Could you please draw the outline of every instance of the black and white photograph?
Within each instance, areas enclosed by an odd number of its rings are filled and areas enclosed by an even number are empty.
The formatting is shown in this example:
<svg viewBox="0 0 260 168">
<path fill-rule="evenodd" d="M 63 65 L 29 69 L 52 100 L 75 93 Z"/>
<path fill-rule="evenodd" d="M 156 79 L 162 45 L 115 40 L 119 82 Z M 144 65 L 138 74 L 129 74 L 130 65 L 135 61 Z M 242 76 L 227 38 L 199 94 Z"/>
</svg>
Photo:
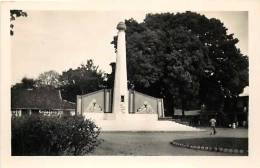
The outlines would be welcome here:
<svg viewBox="0 0 260 168">
<path fill-rule="evenodd" d="M 89 10 L 66 9 L 60 10 L 53 8 L 48 9 L 17 7 L 9 8 L 1 17 L 5 16 L 7 20 L 4 37 L 8 37 L 9 50 L 9 60 L 6 64 L 9 68 L 9 75 L 3 76 L 9 80 L 5 91 L 10 98 L 8 106 L 9 113 L 1 116 L 2 120 L 8 121 L 9 146 L 3 149 L 9 151 L 10 157 L 17 159 L 41 158 L 76 158 L 85 159 L 111 157 L 115 159 L 120 157 L 132 159 L 136 157 L 146 158 L 175 157 L 192 158 L 197 157 L 210 158 L 247 159 L 253 149 L 250 145 L 252 122 L 256 122 L 251 116 L 251 76 L 249 62 L 252 57 L 249 51 L 250 10 L 192 10 L 188 9 L 146 10 Z M 210 165 L 210 161 L 204 160 Z"/>
</svg>

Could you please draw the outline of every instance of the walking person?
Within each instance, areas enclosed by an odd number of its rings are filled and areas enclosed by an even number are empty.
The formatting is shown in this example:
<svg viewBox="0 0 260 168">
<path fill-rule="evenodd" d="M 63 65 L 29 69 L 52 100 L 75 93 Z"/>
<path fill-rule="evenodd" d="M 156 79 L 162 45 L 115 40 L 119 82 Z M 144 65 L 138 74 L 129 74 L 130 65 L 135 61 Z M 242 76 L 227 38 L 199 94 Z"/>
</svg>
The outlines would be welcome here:
<svg viewBox="0 0 260 168">
<path fill-rule="evenodd" d="M 215 135 L 217 133 L 216 130 L 216 120 L 213 116 L 213 118 L 211 118 L 209 122 L 210 122 L 211 132 L 210 134 L 213 135 L 211 134 Z"/>
</svg>

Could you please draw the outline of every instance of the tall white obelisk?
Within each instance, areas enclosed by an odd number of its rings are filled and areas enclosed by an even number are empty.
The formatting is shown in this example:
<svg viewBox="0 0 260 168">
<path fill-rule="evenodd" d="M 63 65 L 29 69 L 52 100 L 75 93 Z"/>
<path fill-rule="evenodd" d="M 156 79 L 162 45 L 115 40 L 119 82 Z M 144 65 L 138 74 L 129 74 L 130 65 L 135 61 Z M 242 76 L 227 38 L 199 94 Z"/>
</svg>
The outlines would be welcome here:
<svg viewBox="0 0 260 168">
<path fill-rule="evenodd" d="M 113 101 L 112 112 L 117 115 L 115 117 L 120 118 L 119 116 L 128 114 L 128 96 L 127 79 L 127 75 L 126 56 L 126 51 L 125 34 L 126 26 L 124 22 L 120 22 L 117 26 L 118 32 L 117 44 L 116 61 L 115 79 L 114 82 Z"/>
</svg>

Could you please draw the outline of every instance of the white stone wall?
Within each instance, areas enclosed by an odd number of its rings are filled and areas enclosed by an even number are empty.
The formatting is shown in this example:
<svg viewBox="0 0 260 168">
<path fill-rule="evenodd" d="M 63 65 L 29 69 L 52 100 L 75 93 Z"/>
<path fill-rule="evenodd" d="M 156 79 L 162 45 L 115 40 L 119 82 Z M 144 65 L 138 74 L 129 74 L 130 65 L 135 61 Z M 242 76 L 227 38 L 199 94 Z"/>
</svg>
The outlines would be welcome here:
<svg viewBox="0 0 260 168">
<path fill-rule="evenodd" d="M 112 108 L 111 110 L 112 105 L 111 90 L 109 89 L 104 89 L 106 90 L 101 90 L 90 94 L 79 96 L 77 96 L 77 114 L 87 115 L 92 117 L 96 115 L 98 116 L 95 118 L 103 118 L 108 119 L 112 117 L 108 116 L 107 117 L 102 114 L 107 113 L 112 113 Z M 137 114 L 155 114 L 159 116 L 160 117 L 164 117 L 164 113 L 163 100 L 146 95 L 132 90 L 129 90 L 128 96 L 129 100 L 129 113 L 127 113 L 132 115 Z M 92 113 L 94 114 L 89 114 Z M 101 114 L 96 114 L 99 113 Z"/>
<path fill-rule="evenodd" d="M 157 98 L 152 97 L 135 91 L 134 98 L 134 112 L 137 113 L 149 113 L 147 114 L 151 113 L 151 114 L 153 113 L 157 113 Z"/>
<path fill-rule="evenodd" d="M 106 109 L 105 108 L 105 93 L 108 91 L 104 90 L 100 90 L 89 94 L 77 96 L 77 113 L 83 115 L 85 114 L 83 113 L 104 113 Z M 109 99 L 109 97 L 106 98 Z M 110 102 L 110 100 L 107 101 Z M 107 107 L 108 109 L 110 108 L 108 107 Z"/>
</svg>

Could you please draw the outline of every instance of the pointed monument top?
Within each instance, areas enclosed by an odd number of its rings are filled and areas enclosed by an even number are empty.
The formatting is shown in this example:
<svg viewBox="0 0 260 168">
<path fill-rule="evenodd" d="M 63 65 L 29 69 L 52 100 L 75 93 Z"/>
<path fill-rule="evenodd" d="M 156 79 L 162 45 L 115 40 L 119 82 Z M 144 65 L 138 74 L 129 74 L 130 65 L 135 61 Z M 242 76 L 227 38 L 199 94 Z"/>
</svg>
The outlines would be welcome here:
<svg viewBox="0 0 260 168">
<path fill-rule="evenodd" d="M 124 22 L 123 23 L 122 21 L 118 23 L 117 28 L 119 30 L 126 30 L 126 26 Z"/>
</svg>

